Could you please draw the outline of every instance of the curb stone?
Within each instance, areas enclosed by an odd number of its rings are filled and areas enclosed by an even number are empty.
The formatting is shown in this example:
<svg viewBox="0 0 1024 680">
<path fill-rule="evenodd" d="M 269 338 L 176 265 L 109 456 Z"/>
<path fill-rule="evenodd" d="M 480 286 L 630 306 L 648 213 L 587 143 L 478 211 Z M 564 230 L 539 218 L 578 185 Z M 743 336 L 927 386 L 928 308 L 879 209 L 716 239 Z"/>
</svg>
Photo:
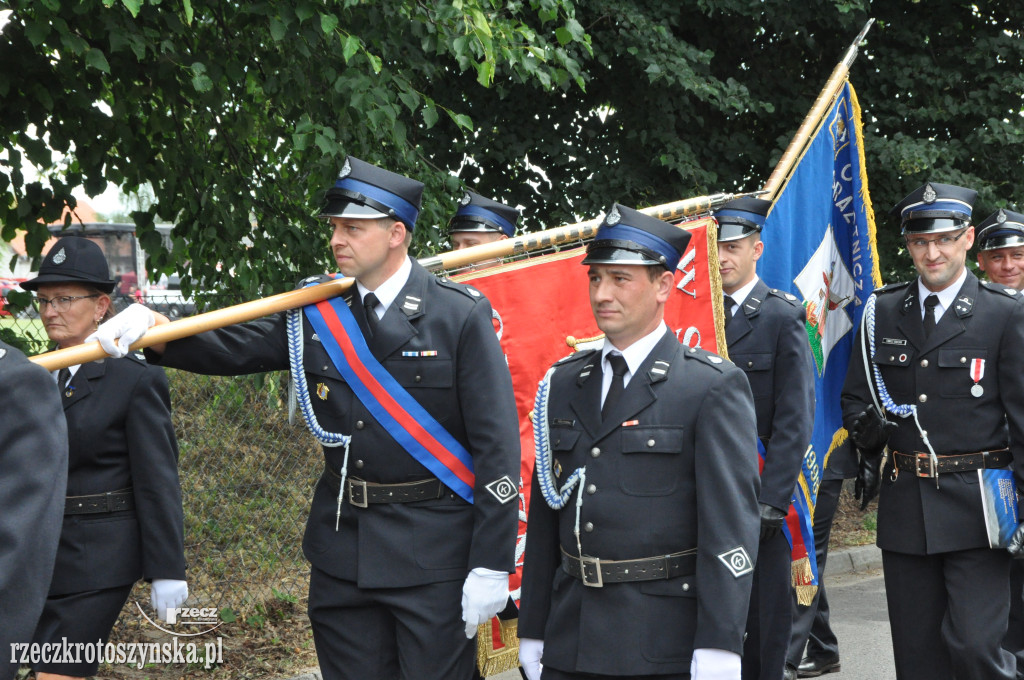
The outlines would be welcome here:
<svg viewBox="0 0 1024 680">
<path fill-rule="evenodd" d="M 826 575 L 858 573 L 881 568 L 882 564 L 881 550 L 875 545 L 871 544 L 828 552 L 825 570 Z"/>
</svg>

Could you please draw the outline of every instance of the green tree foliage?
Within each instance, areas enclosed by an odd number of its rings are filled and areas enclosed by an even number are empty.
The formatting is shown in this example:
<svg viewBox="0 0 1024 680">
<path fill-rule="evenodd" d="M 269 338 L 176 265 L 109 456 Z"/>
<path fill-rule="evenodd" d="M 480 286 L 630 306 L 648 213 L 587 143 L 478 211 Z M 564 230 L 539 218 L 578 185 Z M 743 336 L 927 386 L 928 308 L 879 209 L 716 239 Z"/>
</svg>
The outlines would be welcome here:
<svg viewBox="0 0 1024 680">
<path fill-rule="evenodd" d="M 655 205 L 710 192 L 761 189 L 840 58 L 870 15 L 877 19 L 849 74 L 863 108 L 869 185 L 876 212 L 883 274 L 888 281 L 907 277 L 912 269 L 889 208 L 927 180 L 960 184 L 980 190 L 974 218 L 979 222 L 998 207 L 1024 206 L 1024 38 L 1019 14 L 1007 3 L 947 0 L 875 2 L 864 0 L 702 0 L 693 4 L 635 0 L 587 0 L 576 13 L 591 38 L 595 55 L 586 65 L 586 93 L 556 93 L 556 101 L 542 107 L 520 86 L 502 83 L 469 103 L 480 135 L 464 145 L 454 144 L 443 165 L 466 153 L 477 161 L 482 192 L 517 200 L 546 223 L 595 214 L 614 200 L 635 205 Z M 545 171 L 547 183 L 514 162 L 525 154 Z M 539 194 L 530 185 L 541 181 Z"/>
<path fill-rule="evenodd" d="M 979 189 L 976 221 L 998 208 L 1024 206 L 1022 91 L 1024 87 L 1024 40 L 1011 3 L 946 0 L 871 3 L 867 0 L 700 0 L 684 3 L 657 0 L 378 2 L 269 0 L 263 3 L 20 0 L 0 42 L 0 122 L 9 165 L 0 160 L 0 189 L 10 193 L 10 208 L 0 207 L 4 231 L 54 213 L 69 184 L 99 192 L 107 179 L 130 190 L 150 180 L 157 200 L 154 210 L 137 214 L 143 233 L 154 213 L 174 220 L 187 248 L 154 258 L 156 266 L 177 266 L 171 258 L 230 265 L 233 285 L 246 292 L 285 287 L 293 274 L 325 267 L 325 235 L 308 216 L 347 152 L 421 178 L 429 185 L 417 245 L 421 252 L 437 248 L 461 185 L 525 208 L 524 224 L 531 230 L 593 216 L 614 200 L 642 207 L 718 191 L 753 190 L 762 186 L 834 67 L 869 15 L 878 19 L 850 73 L 863 106 L 869 183 L 878 221 L 885 279 L 903 278 L 911 270 L 888 209 L 927 179 Z M 23 182 L 16 148 L 41 167 L 49 163 L 48 147 L 68 152 L 75 144 L 68 166 L 37 185 Z"/>
<path fill-rule="evenodd" d="M 328 268 L 327 231 L 312 218 L 323 190 L 332 183 L 347 153 L 423 179 L 432 198 L 420 220 L 429 227 L 451 213 L 460 189 L 458 179 L 430 161 L 428 148 L 447 143 L 438 133 L 444 120 L 465 137 L 474 129 L 461 92 L 442 98 L 430 93 L 430 84 L 469 74 L 473 89 L 485 89 L 499 76 L 539 94 L 546 89 L 572 90 L 584 86 L 578 55 L 587 55 L 588 42 L 567 0 L 332 1 L 296 0 L 17 0 L 0 39 L 0 121 L 5 133 L 0 140 L 0 223 L 6 240 L 20 227 L 29 229 L 28 248 L 37 253 L 48 233 L 35 220 L 56 220 L 75 185 L 95 195 L 111 182 L 131 192 L 149 182 L 157 202 L 149 209 L 134 212 L 141 240 L 156 268 L 184 268 L 190 260 L 193 278 L 219 279 L 228 287 L 250 295 L 290 287 L 296 273 Z M 163 252 L 152 222 L 157 215 L 176 223 L 174 253 Z M 43 171 L 40 182 L 22 175 L 24 161 Z M 66 155 L 66 161 L 52 168 L 51 150 Z M 419 236 L 424 246 L 437 232 L 427 228 Z"/>
</svg>

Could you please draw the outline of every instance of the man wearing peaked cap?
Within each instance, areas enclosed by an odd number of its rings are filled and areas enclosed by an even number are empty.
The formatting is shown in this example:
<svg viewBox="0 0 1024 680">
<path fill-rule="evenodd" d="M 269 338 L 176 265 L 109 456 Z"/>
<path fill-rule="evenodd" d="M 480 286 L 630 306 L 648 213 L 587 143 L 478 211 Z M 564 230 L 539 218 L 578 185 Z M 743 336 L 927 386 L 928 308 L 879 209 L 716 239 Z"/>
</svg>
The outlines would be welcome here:
<svg viewBox="0 0 1024 680">
<path fill-rule="evenodd" d="M 791 294 L 767 284 L 756 275 L 756 263 L 763 256 L 764 244 L 760 235 L 772 202 L 747 197 L 731 200 L 713 213 L 719 226 L 718 251 L 723 290 L 725 294 L 726 343 L 730 359 L 745 372 L 754 397 L 757 434 L 764 448 L 759 499 L 760 520 L 759 555 L 754 573 L 743 658 L 743 677 L 747 680 L 782 680 L 792 625 L 791 546 L 782 529 L 793 496 L 805 452 L 812 436 L 815 409 L 813 364 L 805 326 L 806 316 L 802 304 Z M 754 458 L 761 455 L 756 447 L 748 453 Z"/>
<path fill-rule="evenodd" d="M 978 226 L 978 252 L 977 256 L 979 267 L 986 274 L 990 281 L 1019 290 L 1024 289 L 1024 215 L 1001 209 L 992 214 Z"/>
<path fill-rule="evenodd" d="M 1020 291 L 1024 288 L 1024 215 L 1000 208 L 977 226 L 978 260 L 979 267 L 991 282 Z M 1024 602 L 1021 595 L 1024 590 L 1024 563 L 1016 559 L 1011 563 L 1010 586 L 1010 612 L 1007 633 L 1002 646 L 1015 655 L 1018 671 L 1018 678 L 1024 677 Z"/>
<path fill-rule="evenodd" d="M 597 326 L 605 335 L 604 348 L 578 352 L 557 363 L 549 372 L 535 404 L 535 426 L 543 430 L 532 484 L 519 625 L 521 662 L 529 680 L 557 680 L 605 677 L 679 679 L 709 677 L 739 680 L 742 642 L 758 536 L 756 428 L 752 396 L 743 372 L 717 355 L 681 344 L 664 322 L 664 306 L 675 290 L 675 271 L 691 236 L 684 230 L 617 203 L 608 211 L 582 263 L 588 267 L 590 302 Z"/>
<path fill-rule="evenodd" d="M 478 245 L 500 241 L 514 236 L 520 213 L 516 209 L 486 198 L 468 190 L 461 199 L 458 210 L 449 223 L 449 232 L 453 250 L 460 250 Z M 466 271 L 477 270 L 500 263 L 499 259 L 493 259 L 475 264 Z"/>
<path fill-rule="evenodd" d="M 1012 288 L 980 282 L 964 265 L 975 236 L 970 221 L 975 192 L 966 188 L 929 182 L 895 206 L 907 247 L 919 275 L 916 281 L 885 286 L 868 299 L 842 394 L 843 422 L 861 458 L 856 490 L 864 505 L 879 491 L 877 543 L 881 549 L 896 673 L 900 680 L 970 678 L 1015 678 L 1015 658 L 1000 645 L 1008 625 L 1010 557 L 1006 536 L 988 532 L 986 518 L 995 510 L 984 506 L 982 490 L 997 483 L 1012 490 L 1024 481 L 1024 322 L 1024 299 Z M 1020 528 L 1009 542 L 1009 551 L 1020 552 Z"/>
<path fill-rule="evenodd" d="M 324 680 L 445 680 L 471 677 L 475 660 L 473 638 L 481 625 L 507 604 L 509 574 L 514 568 L 518 523 L 519 431 L 510 375 L 491 322 L 491 304 L 475 289 L 435 277 L 407 255 L 424 185 L 349 156 L 320 213 L 330 224 L 330 244 L 339 270 L 357 282 L 342 296 L 308 308 L 151 347 L 151 354 L 165 365 L 209 374 L 241 374 L 292 368 L 307 424 L 323 445 L 325 468 L 315 490 L 302 548 L 312 567 L 308 611 Z M 346 331 L 339 334 L 323 320 L 335 317 Z M 382 399 L 376 385 L 386 386 L 388 399 Z M 349 356 L 335 349 L 351 342 Z M 315 286 L 319 276 L 302 283 Z M 360 377 L 372 373 L 376 382 Z"/>
<path fill-rule="evenodd" d="M 482 243 L 491 242 L 514 236 L 520 212 L 516 209 L 467 190 L 460 201 L 460 205 L 449 224 L 449 230 L 455 250 Z"/>
</svg>

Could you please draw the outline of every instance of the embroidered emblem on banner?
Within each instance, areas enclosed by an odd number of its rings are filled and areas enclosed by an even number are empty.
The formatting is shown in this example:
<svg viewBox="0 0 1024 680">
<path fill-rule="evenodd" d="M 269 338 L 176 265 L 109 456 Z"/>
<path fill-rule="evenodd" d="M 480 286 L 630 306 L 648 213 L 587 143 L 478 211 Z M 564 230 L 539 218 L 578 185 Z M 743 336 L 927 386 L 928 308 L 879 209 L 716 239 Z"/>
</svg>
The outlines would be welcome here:
<svg viewBox="0 0 1024 680">
<path fill-rule="evenodd" d="M 745 549 L 741 546 L 737 546 L 736 548 L 722 553 L 717 556 L 736 578 L 752 572 L 754 567 Z"/>
<path fill-rule="evenodd" d="M 504 504 L 518 497 L 518 488 L 507 475 L 488 483 L 485 488 L 501 503 Z"/>
<path fill-rule="evenodd" d="M 828 226 L 819 246 L 794 281 L 804 298 L 803 303 L 806 315 L 805 325 L 819 377 L 824 374 L 831 351 L 839 341 L 853 326 L 849 311 L 844 309 L 855 299 L 855 282 L 842 257 L 831 226 Z"/>
</svg>

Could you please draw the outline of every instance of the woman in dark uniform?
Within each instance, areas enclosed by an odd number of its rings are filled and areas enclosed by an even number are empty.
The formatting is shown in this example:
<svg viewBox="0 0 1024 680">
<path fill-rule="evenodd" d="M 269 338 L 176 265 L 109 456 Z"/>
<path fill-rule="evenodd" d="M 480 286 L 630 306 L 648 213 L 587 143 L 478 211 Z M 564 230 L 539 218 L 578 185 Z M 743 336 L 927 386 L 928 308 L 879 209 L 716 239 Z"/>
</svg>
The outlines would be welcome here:
<svg viewBox="0 0 1024 680">
<path fill-rule="evenodd" d="M 147 365 L 139 354 L 64 368 L 56 376 L 68 429 L 69 448 L 67 493 L 60 542 L 47 600 L 33 639 L 37 643 L 94 643 L 106 640 L 135 582 L 141 578 L 151 582 L 151 603 L 163 619 L 168 607 L 180 607 L 188 596 L 183 550 L 183 513 L 177 466 L 178 449 L 171 421 L 168 385 L 162 369 Z M 50 339 L 61 348 L 82 344 L 112 308 L 110 295 L 115 285 L 100 247 L 84 237 L 65 237 L 54 244 L 41 265 L 39 276 L 21 285 L 35 292 L 41 320 Z M 90 676 L 97 672 L 98 662 L 86 663 L 40 663 L 35 666 L 38 680 Z"/>
</svg>

